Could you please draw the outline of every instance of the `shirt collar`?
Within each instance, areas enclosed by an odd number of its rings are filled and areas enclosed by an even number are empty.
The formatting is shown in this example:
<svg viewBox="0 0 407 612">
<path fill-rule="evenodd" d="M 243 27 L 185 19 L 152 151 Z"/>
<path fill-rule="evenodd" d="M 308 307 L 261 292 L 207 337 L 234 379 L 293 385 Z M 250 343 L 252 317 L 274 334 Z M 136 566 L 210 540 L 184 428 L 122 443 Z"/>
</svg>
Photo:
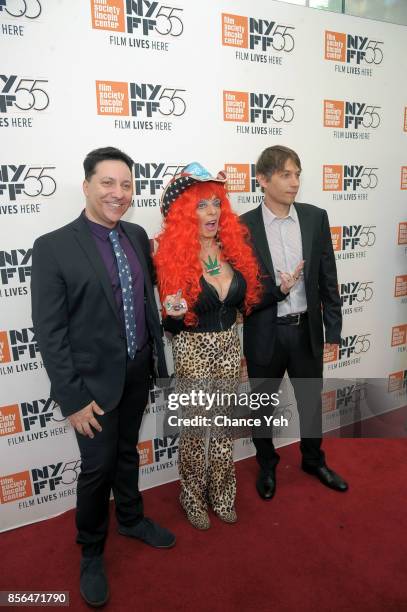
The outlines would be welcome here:
<svg viewBox="0 0 407 612">
<path fill-rule="evenodd" d="M 89 227 L 92 234 L 98 238 L 105 241 L 109 240 L 109 234 L 112 228 L 108 228 L 98 223 L 91 221 L 86 215 L 84 210 L 82 214 Z M 121 226 L 119 222 L 114 229 L 116 229 L 120 238 L 123 236 L 123 231 Z"/>
<path fill-rule="evenodd" d="M 262 209 L 263 221 L 266 226 L 268 226 L 276 220 L 290 219 L 298 224 L 298 215 L 294 205 L 292 204 L 289 209 L 288 215 L 286 217 L 282 218 L 277 217 L 265 204 L 263 199 L 262 205 Z"/>
</svg>

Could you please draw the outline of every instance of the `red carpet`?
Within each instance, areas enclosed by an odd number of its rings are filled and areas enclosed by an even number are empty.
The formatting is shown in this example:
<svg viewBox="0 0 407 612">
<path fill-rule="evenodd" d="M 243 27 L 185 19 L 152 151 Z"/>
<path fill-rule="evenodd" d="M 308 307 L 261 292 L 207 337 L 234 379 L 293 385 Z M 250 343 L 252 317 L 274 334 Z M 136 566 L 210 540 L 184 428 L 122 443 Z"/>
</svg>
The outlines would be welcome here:
<svg viewBox="0 0 407 612">
<path fill-rule="evenodd" d="M 297 444 L 281 448 L 276 498 L 270 502 L 263 502 L 257 495 L 254 485 L 257 470 L 254 458 L 237 463 L 238 489 L 237 507 L 239 522 L 235 525 L 226 525 L 214 517 L 209 532 L 200 532 L 189 526 L 177 502 L 178 482 L 144 492 L 146 514 L 172 529 L 177 534 L 177 546 L 170 550 L 156 550 L 115 533 L 113 515 L 106 553 L 106 563 L 112 595 L 107 608 L 114 611 L 195 612 L 269 611 L 274 612 L 402 612 L 407 610 L 407 585 L 406 440 L 332 439 L 325 441 L 328 463 L 350 482 L 350 490 L 344 494 L 331 491 L 299 469 L 299 452 Z M 69 590 L 71 599 L 70 610 L 87 610 L 78 593 L 79 548 L 75 545 L 73 511 L 54 519 L 1 534 L 1 559 L 0 590 Z"/>
</svg>

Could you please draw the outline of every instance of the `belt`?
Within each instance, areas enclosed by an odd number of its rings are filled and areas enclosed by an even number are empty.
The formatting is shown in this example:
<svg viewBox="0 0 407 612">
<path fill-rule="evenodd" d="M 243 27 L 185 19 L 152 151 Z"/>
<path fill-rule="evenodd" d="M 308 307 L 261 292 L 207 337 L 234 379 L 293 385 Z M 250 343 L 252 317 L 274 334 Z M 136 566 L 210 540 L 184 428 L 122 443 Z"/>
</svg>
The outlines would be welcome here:
<svg viewBox="0 0 407 612">
<path fill-rule="evenodd" d="M 304 320 L 306 320 L 308 316 L 308 312 L 303 312 L 299 313 L 291 314 L 285 316 L 277 317 L 277 325 L 293 325 L 297 326 L 301 324 Z"/>
</svg>

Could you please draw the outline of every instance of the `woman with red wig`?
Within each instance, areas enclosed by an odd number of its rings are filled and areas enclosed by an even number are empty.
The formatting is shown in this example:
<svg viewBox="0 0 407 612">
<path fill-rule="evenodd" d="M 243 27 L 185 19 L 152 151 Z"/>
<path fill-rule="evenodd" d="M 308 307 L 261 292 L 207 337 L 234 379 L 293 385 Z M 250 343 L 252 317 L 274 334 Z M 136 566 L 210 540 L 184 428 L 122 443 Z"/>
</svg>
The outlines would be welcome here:
<svg viewBox="0 0 407 612">
<path fill-rule="evenodd" d="M 250 246 L 248 230 L 232 211 L 225 187 L 226 176 L 221 172 L 214 178 L 199 164 L 195 162 L 185 167 L 181 173 L 173 178 L 164 190 L 161 203 L 164 220 L 163 230 L 157 238 L 158 247 L 155 259 L 160 297 L 163 308 L 163 327 L 174 335 L 172 341 L 176 379 L 180 390 L 183 381 L 188 381 L 187 386 L 191 390 L 191 381 L 196 381 L 193 387 L 215 392 L 221 387 L 223 391 L 236 392 L 238 385 L 241 357 L 236 321 L 238 309 L 247 314 L 262 301 L 262 290 L 257 263 Z M 198 529 L 209 529 L 208 501 L 218 518 L 233 524 L 237 519 L 235 508 L 236 482 L 233 458 L 233 440 L 230 429 L 212 426 L 205 432 L 204 427 L 182 429 L 179 442 L 179 470 L 181 485 L 180 501 L 191 524 Z M 213 420 L 214 414 L 230 414 L 231 406 L 218 406 L 210 412 L 201 409 L 200 416 L 207 414 Z M 276 301 L 275 293 L 282 294 L 275 286 L 266 302 Z M 192 416 L 197 413 L 191 405 L 183 413 Z M 205 433 L 209 433 L 207 459 Z"/>
</svg>

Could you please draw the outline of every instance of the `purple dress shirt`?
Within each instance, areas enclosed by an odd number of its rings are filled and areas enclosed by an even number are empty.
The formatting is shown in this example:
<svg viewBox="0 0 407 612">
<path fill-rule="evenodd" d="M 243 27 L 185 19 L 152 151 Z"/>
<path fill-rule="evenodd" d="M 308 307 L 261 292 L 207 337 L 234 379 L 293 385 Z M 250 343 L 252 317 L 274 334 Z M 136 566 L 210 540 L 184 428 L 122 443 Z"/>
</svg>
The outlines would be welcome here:
<svg viewBox="0 0 407 612">
<path fill-rule="evenodd" d="M 131 271 L 133 288 L 133 298 L 136 326 L 137 350 L 141 350 L 148 341 L 148 333 L 146 325 L 145 312 L 144 289 L 144 274 L 137 256 L 128 238 L 119 222 L 116 227 L 119 237 L 120 243 L 127 257 Z M 120 319 L 125 330 L 124 316 L 121 287 L 116 260 L 109 237 L 110 229 L 95 222 L 89 220 L 83 212 L 85 219 L 89 226 L 92 235 L 107 271 L 111 284 Z"/>
</svg>

